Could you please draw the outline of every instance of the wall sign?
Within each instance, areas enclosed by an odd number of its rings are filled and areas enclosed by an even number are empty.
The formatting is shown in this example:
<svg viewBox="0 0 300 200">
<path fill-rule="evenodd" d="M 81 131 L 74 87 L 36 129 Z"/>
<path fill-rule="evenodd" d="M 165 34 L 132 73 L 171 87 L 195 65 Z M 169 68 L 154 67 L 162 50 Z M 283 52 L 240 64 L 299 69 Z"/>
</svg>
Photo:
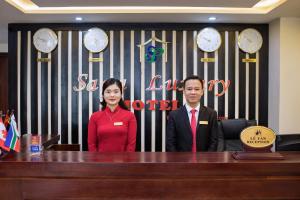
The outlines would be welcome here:
<svg viewBox="0 0 300 200">
<path fill-rule="evenodd" d="M 145 55 L 146 61 L 151 62 L 155 62 L 158 56 L 159 56 L 163 55 L 165 59 L 165 62 L 167 62 L 167 44 L 171 42 L 169 42 L 163 41 L 155 37 L 153 37 L 151 38 L 142 44 L 137 45 L 140 49 L 140 62 L 142 62 L 143 52 L 146 45 L 153 41 L 157 42 L 162 44 L 162 48 L 157 48 L 154 46 L 152 46 L 152 45 L 147 48 L 147 51 Z"/>
<path fill-rule="evenodd" d="M 164 49 L 162 48 L 156 47 L 151 45 L 151 46 L 148 47 L 145 55 L 145 60 L 151 63 L 156 61 L 158 57 L 159 57 L 164 53 Z"/>
</svg>

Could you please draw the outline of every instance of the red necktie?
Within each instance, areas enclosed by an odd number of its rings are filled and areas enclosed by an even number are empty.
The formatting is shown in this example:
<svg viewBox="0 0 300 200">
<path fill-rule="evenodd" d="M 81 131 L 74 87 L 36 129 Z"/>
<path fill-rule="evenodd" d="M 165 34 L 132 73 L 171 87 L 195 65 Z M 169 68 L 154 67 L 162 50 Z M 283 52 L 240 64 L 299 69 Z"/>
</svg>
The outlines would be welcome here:
<svg viewBox="0 0 300 200">
<path fill-rule="evenodd" d="M 192 152 L 196 152 L 196 128 L 197 122 L 196 124 L 196 119 L 195 112 L 196 114 L 196 109 L 192 109 L 191 111 L 192 115 L 191 120 L 191 125 L 193 140 L 192 148 Z"/>
</svg>

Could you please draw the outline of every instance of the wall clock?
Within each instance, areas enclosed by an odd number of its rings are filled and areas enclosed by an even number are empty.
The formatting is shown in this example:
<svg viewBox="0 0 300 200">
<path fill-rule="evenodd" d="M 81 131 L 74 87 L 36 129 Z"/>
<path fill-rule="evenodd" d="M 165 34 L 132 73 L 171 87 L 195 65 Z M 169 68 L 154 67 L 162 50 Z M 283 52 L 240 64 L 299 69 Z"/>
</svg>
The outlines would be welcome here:
<svg viewBox="0 0 300 200">
<path fill-rule="evenodd" d="M 33 43 L 37 50 L 44 53 L 49 53 L 55 49 L 57 45 L 58 41 L 57 36 L 54 31 L 48 28 L 42 28 L 35 32 L 35 33 L 33 37 Z"/>
<path fill-rule="evenodd" d="M 197 36 L 197 44 L 199 48 L 203 51 L 208 52 L 213 52 L 217 50 L 220 46 L 222 42 L 220 33 L 215 29 L 210 27 L 209 27 L 202 29 Z"/>
<path fill-rule="evenodd" d="M 249 28 L 244 30 L 239 34 L 238 41 L 238 45 L 240 49 L 247 53 L 254 53 L 258 51 L 262 46 L 263 42 L 263 39 L 261 35 L 257 30 L 252 28 Z"/>
<path fill-rule="evenodd" d="M 95 53 L 99 52 L 105 49 L 108 44 L 108 37 L 107 35 L 102 29 L 98 28 L 95 27 L 88 30 L 84 37 L 84 44 L 85 46 L 90 52 Z"/>
</svg>

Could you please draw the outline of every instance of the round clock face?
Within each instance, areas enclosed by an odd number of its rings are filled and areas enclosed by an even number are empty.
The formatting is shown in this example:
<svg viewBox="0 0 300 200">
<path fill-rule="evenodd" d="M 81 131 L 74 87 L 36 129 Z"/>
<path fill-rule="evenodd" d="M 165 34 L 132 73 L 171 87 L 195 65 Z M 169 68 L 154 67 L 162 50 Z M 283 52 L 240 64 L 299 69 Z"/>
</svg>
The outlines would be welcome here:
<svg viewBox="0 0 300 200">
<path fill-rule="evenodd" d="M 206 52 L 213 52 L 217 50 L 220 46 L 222 41 L 219 33 L 216 29 L 207 27 L 201 30 L 197 36 L 197 44 L 200 49 Z"/>
<path fill-rule="evenodd" d="M 99 52 L 105 49 L 105 48 L 108 44 L 108 37 L 107 35 L 102 29 L 98 28 L 92 28 L 88 30 L 84 37 L 84 44 L 85 46 L 89 51 L 94 53 Z"/>
<path fill-rule="evenodd" d="M 244 30 L 239 34 L 238 43 L 240 49 L 247 53 L 254 53 L 258 51 L 261 47 L 263 42 L 263 39 L 261 35 L 257 30 L 250 28 Z"/>
<path fill-rule="evenodd" d="M 57 36 L 54 31 L 48 28 L 43 28 L 41 29 L 40 29 L 36 32 L 35 33 L 33 37 L 33 43 L 37 50 L 38 50 L 45 53 L 49 53 L 55 49 L 58 43 Z"/>
</svg>

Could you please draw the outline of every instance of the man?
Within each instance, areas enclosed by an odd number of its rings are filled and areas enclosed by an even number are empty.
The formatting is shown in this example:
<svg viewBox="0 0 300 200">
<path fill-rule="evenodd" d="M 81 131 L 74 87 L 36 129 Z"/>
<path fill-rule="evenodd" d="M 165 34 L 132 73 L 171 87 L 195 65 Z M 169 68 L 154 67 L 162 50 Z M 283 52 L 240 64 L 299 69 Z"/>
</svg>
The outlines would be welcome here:
<svg viewBox="0 0 300 200">
<path fill-rule="evenodd" d="M 204 106 L 200 104 L 200 100 L 203 94 L 203 81 L 197 76 L 191 76 L 184 79 L 183 93 L 186 100 L 186 104 L 174 111 L 170 112 L 168 120 L 167 131 L 167 151 L 193 152 L 202 151 L 216 151 L 218 143 L 218 133 L 217 114 L 214 110 Z"/>
</svg>

